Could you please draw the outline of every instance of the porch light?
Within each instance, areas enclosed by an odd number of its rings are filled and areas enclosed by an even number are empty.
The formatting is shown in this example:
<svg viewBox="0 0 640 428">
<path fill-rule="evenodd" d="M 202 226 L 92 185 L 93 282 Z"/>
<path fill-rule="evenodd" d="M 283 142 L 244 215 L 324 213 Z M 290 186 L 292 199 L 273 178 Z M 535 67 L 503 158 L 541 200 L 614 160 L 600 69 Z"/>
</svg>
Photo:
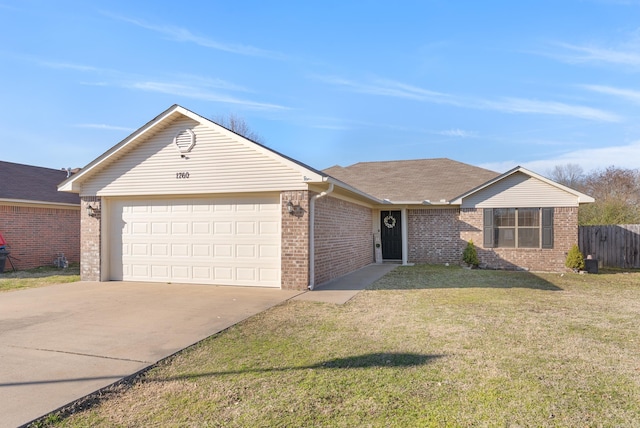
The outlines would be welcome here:
<svg viewBox="0 0 640 428">
<path fill-rule="evenodd" d="M 87 204 L 86 210 L 89 217 L 97 217 L 100 213 L 100 209 L 96 207 L 94 207 L 90 204 Z"/>
<path fill-rule="evenodd" d="M 292 202 L 290 201 L 288 201 L 288 203 L 286 205 L 288 213 L 291 214 L 294 212 L 294 206 Z"/>
</svg>

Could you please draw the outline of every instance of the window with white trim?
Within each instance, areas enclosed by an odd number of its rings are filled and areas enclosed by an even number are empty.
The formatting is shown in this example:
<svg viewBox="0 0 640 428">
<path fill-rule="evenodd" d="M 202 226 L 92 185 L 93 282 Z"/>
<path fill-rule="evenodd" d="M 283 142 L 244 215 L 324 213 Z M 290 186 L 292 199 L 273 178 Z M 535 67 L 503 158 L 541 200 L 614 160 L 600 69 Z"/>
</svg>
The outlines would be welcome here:
<svg viewBox="0 0 640 428">
<path fill-rule="evenodd" d="M 486 208 L 484 212 L 484 232 L 483 247 L 488 248 L 553 248 L 553 208 Z"/>
</svg>

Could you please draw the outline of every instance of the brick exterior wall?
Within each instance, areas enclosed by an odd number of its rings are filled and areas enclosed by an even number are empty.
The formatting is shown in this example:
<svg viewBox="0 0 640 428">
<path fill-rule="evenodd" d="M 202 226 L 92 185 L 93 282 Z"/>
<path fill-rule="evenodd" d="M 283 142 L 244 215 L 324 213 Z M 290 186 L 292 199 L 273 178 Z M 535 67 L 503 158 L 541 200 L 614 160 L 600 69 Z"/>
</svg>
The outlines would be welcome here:
<svg viewBox="0 0 640 428">
<path fill-rule="evenodd" d="M 315 276 L 314 283 L 318 285 L 363 267 L 374 262 L 372 210 L 368 208 L 332 197 L 329 195 L 316 200 L 314 230 L 315 250 L 314 254 L 315 264 Z"/>
<path fill-rule="evenodd" d="M 81 236 L 82 240 L 80 249 L 81 255 L 81 280 L 86 281 L 100 281 L 101 277 L 101 229 L 100 214 L 96 217 L 89 217 L 85 209 L 88 202 L 95 208 L 101 209 L 101 197 L 82 197 L 81 224 Z"/>
<path fill-rule="evenodd" d="M 482 209 L 461 209 L 460 217 L 461 223 L 461 231 L 460 236 L 465 245 L 468 240 L 472 239 L 477 248 L 478 255 L 481 262 L 491 268 L 510 269 L 528 269 L 534 271 L 562 271 L 566 270 L 564 263 L 568 252 L 571 246 L 578 243 L 578 207 L 555 207 L 554 212 L 554 244 L 552 249 L 527 249 L 483 248 L 483 213 Z"/>
<path fill-rule="evenodd" d="M 431 263 L 435 264 L 452 263 L 460 263 L 464 247 L 460 238 L 460 232 L 459 209 L 407 209 L 408 227 L 408 261 L 414 263 Z"/>
<path fill-rule="evenodd" d="M 28 206 L 0 205 L 0 231 L 7 242 L 7 246 L 16 268 L 21 270 L 44 266 L 52 266 L 54 259 L 62 252 L 69 262 L 76 263 L 80 261 L 80 220 L 81 210 L 77 209 L 49 208 Z M 5 269 L 10 269 L 12 265 L 7 261 Z"/>
<path fill-rule="evenodd" d="M 287 191 L 281 193 L 281 209 L 282 213 L 281 232 L 281 289 L 305 290 L 309 284 L 309 191 Z M 290 200 L 294 205 L 294 213 L 288 213 L 287 204 Z"/>
</svg>

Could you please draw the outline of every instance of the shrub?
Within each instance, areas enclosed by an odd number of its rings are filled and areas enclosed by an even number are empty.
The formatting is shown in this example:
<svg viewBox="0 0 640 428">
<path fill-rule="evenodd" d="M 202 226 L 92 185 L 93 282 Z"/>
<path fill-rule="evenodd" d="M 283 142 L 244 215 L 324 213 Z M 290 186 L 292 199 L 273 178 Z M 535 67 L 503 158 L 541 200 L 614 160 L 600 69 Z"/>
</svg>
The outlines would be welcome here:
<svg viewBox="0 0 640 428">
<path fill-rule="evenodd" d="M 575 243 L 568 253 L 565 263 L 565 266 L 574 270 L 575 271 L 583 270 L 585 268 L 585 264 L 583 256 L 578 246 Z"/>
<path fill-rule="evenodd" d="M 475 267 L 479 266 L 479 261 L 476 249 L 474 245 L 472 240 L 470 240 L 467 245 L 463 252 L 462 258 L 464 262 L 468 265 Z"/>
</svg>

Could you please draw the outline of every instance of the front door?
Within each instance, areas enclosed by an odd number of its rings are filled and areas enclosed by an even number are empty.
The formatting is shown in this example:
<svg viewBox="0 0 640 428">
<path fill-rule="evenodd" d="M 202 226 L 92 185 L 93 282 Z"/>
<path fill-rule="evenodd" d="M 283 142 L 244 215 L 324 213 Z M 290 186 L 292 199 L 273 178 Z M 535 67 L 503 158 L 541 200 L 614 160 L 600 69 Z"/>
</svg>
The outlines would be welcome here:
<svg viewBox="0 0 640 428">
<path fill-rule="evenodd" d="M 383 259 L 390 260 L 402 260 L 402 238 L 401 215 L 401 211 L 381 211 L 381 220 L 380 227 L 381 233 L 382 255 Z"/>
</svg>

